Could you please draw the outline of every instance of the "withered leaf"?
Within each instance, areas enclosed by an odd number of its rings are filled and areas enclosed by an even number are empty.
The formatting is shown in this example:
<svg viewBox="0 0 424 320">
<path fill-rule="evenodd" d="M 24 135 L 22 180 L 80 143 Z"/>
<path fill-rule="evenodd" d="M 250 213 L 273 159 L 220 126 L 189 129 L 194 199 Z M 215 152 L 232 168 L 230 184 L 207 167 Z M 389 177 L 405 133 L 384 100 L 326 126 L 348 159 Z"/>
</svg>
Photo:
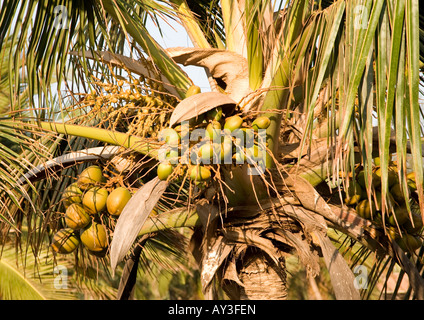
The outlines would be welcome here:
<svg viewBox="0 0 424 320">
<path fill-rule="evenodd" d="M 160 180 L 158 177 L 156 177 L 144 185 L 134 194 L 123 210 L 118 219 L 115 228 L 110 248 L 110 255 L 112 271 L 113 273 L 118 263 L 125 257 L 146 220 L 168 186 L 168 182 Z"/>
<path fill-rule="evenodd" d="M 204 92 L 189 97 L 183 100 L 177 105 L 172 114 L 170 120 L 170 125 L 171 127 L 178 123 L 197 117 L 202 114 L 208 111 L 218 107 L 229 110 L 233 110 L 236 105 L 235 101 L 231 99 L 228 95 L 222 93 L 214 92 Z"/>
</svg>

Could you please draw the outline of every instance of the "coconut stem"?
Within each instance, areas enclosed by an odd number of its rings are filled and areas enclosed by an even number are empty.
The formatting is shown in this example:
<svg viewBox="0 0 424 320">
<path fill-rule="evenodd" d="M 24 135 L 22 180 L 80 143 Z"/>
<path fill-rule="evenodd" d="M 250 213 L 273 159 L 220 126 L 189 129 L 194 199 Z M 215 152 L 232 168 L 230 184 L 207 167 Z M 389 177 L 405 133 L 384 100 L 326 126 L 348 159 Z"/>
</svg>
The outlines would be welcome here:
<svg viewBox="0 0 424 320">
<path fill-rule="evenodd" d="M 92 139 L 114 145 L 120 146 L 151 157 L 156 158 L 158 157 L 158 150 L 160 146 L 146 141 L 145 139 L 132 135 L 120 132 L 109 130 L 84 126 L 67 124 L 52 122 L 41 122 L 40 124 L 42 129 L 53 131 L 59 133 L 82 137 L 89 139 Z"/>
<path fill-rule="evenodd" d="M 143 226 L 138 235 L 139 236 L 158 231 L 172 228 L 189 227 L 194 227 L 200 223 L 199 217 L 196 210 L 192 209 L 182 208 L 163 213 L 156 216 L 149 217 Z"/>
</svg>

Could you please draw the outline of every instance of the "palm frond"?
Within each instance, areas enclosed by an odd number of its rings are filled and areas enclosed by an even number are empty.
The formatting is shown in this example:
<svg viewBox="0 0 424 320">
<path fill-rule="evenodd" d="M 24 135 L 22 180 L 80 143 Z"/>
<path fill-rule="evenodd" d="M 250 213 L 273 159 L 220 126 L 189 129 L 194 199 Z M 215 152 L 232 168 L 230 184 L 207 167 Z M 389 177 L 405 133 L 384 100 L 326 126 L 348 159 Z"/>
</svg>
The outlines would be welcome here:
<svg viewBox="0 0 424 320">
<path fill-rule="evenodd" d="M 87 279 L 78 284 L 77 277 L 75 273 L 72 258 L 63 256 L 54 258 L 48 251 L 48 248 L 44 248 L 36 258 L 34 255 L 24 255 L 17 252 L 13 245 L 9 244 L 2 248 L 2 256 L 0 260 L 0 295 L 3 300 L 72 300 L 81 299 L 85 294 L 88 296 L 95 296 L 95 290 L 89 290 L 90 286 L 98 287 L 98 291 L 102 287 L 100 283 L 93 280 Z M 103 287 L 104 292 L 102 296 L 107 294 Z M 113 294 L 108 297 L 113 299 Z"/>
</svg>

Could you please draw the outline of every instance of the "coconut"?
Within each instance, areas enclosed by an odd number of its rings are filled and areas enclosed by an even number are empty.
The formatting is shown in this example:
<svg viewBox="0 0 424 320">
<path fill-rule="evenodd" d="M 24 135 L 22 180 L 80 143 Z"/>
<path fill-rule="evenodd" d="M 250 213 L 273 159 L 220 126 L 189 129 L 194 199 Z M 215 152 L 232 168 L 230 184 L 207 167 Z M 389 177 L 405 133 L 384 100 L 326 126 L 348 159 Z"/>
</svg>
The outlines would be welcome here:
<svg viewBox="0 0 424 320">
<path fill-rule="evenodd" d="M 108 197 L 106 205 L 108 213 L 114 216 L 119 216 L 126 205 L 131 198 L 132 196 L 130 191 L 126 188 L 122 187 L 118 187 L 111 192 Z"/>
<path fill-rule="evenodd" d="M 396 242 L 402 250 L 410 252 L 412 252 L 416 250 L 422 246 L 422 242 L 420 238 L 414 236 L 409 234 L 404 234 L 403 237 L 396 238 Z"/>
<path fill-rule="evenodd" d="M 217 107 L 217 108 L 210 110 L 206 113 L 206 119 L 212 121 L 219 121 L 221 120 L 223 111 L 221 107 Z"/>
<path fill-rule="evenodd" d="M 206 137 L 210 139 L 211 140 L 218 139 L 216 138 L 220 137 L 221 131 L 221 126 L 220 122 L 216 121 L 213 121 L 209 123 L 206 128 Z"/>
<path fill-rule="evenodd" d="M 199 86 L 193 85 L 189 87 L 186 92 L 186 98 L 197 94 L 201 93 L 201 90 Z"/>
<path fill-rule="evenodd" d="M 402 204 L 405 202 L 405 198 L 401 188 L 401 186 L 398 182 L 397 184 L 395 184 L 391 187 L 390 192 L 393 198 L 398 204 Z"/>
<path fill-rule="evenodd" d="M 256 131 L 257 131 L 260 129 L 267 129 L 269 126 L 271 122 L 269 118 L 265 116 L 260 116 L 254 120 L 252 124 L 252 128 Z"/>
<path fill-rule="evenodd" d="M 94 165 L 85 169 L 79 176 L 77 182 L 77 186 L 82 190 L 86 190 L 93 186 L 94 185 L 98 184 L 104 181 L 104 179 L 101 168 L 98 166 Z"/>
<path fill-rule="evenodd" d="M 169 145 L 173 146 L 177 146 L 179 144 L 180 140 L 180 136 L 178 132 L 174 129 L 170 128 L 166 128 L 166 129 L 161 130 L 158 137 L 158 140 L 162 142 L 162 141 Z"/>
<path fill-rule="evenodd" d="M 356 207 L 356 212 L 362 217 L 369 220 L 373 217 L 375 217 L 375 208 L 374 204 L 371 204 L 371 207 L 369 202 L 367 199 L 363 199 L 365 200 L 360 201 Z"/>
<path fill-rule="evenodd" d="M 73 203 L 81 203 L 82 201 L 82 191 L 78 186 L 76 182 L 68 186 L 64 191 L 62 195 L 62 198 L 64 202 L 65 208 L 67 208 Z"/>
<path fill-rule="evenodd" d="M 68 254 L 76 250 L 80 242 L 80 241 L 77 235 L 75 234 L 73 229 L 69 228 L 64 228 L 60 230 L 53 236 L 53 240 L 51 245 L 54 251 L 58 253 L 67 254 Z"/>
<path fill-rule="evenodd" d="M 91 214 L 95 214 L 100 212 L 104 210 L 106 208 L 106 204 L 109 193 L 108 192 L 105 188 L 99 187 L 93 187 L 86 192 L 83 197 L 83 205 L 87 212 Z"/>
<path fill-rule="evenodd" d="M 409 220 L 408 219 L 409 215 L 406 207 L 404 206 L 396 206 L 394 209 L 394 214 L 392 213 L 390 213 L 389 218 L 389 224 L 393 226 L 395 226 L 398 224 L 401 225 L 402 225 Z"/>
<path fill-rule="evenodd" d="M 345 203 L 348 205 L 354 205 L 358 203 L 361 199 L 362 189 L 359 184 L 360 183 L 352 183 L 354 182 L 350 183 L 348 189 L 346 193 Z"/>
<path fill-rule="evenodd" d="M 229 117 L 225 120 L 224 129 L 226 129 L 230 131 L 231 132 L 235 130 L 240 128 L 243 122 L 243 120 L 240 116 L 236 115 Z"/>
<path fill-rule="evenodd" d="M 173 171 L 173 167 L 172 164 L 167 161 L 164 161 L 159 164 L 157 168 L 157 175 L 160 180 L 165 180 L 170 176 Z"/>
<path fill-rule="evenodd" d="M 108 245 L 107 234 L 105 226 L 93 221 L 89 226 L 81 230 L 80 237 L 82 243 L 89 251 L 94 252 L 102 252 Z"/>
<path fill-rule="evenodd" d="M 199 148 L 198 153 L 197 153 L 200 159 L 201 163 L 209 164 L 215 153 L 214 146 L 212 142 L 208 142 L 204 144 L 202 144 Z"/>
<path fill-rule="evenodd" d="M 82 205 L 78 203 L 72 203 L 67 209 L 65 215 L 65 222 L 68 227 L 74 229 L 72 230 L 77 230 L 82 228 L 86 226 L 90 223 L 91 219 L 91 218 Z"/>
<path fill-rule="evenodd" d="M 210 179 L 211 177 L 211 171 L 207 168 L 203 166 L 199 165 L 197 165 L 193 167 L 190 172 L 190 177 L 192 180 L 201 182 L 202 181 L 206 181 Z"/>
<path fill-rule="evenodd" d="M 411 214 L 412 218 L 412 223 L 408 215 L 408 219 L 403 225 L 403 226 L 407 232 L 413 234 L 418 232 L 422 229 L 423 225 L 423 222 L 420 214 L 419 213 L 419 208 L 417 211 L 412 208 Z"/>
</svg>

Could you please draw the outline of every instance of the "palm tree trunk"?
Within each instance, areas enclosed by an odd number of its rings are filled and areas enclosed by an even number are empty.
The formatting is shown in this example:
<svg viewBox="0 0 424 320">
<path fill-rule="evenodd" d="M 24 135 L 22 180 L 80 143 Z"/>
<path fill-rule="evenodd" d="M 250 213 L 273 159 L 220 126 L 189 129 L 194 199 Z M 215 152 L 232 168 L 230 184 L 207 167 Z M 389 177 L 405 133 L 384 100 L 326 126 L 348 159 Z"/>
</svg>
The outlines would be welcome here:
<svg viewBox="0 0 424 320">
<path fill-rule="evenodd" d="M 240 289 L 240 300 L 283 300 L 287 299 L 287 280 L 285 266 L 285 261 L 281 261 L 278 266 L 262 251 L 257 251 L 247 257 L 243 262 L 243 264 L 239 272 L 239 277 L 245 286 Z"/>
</svg>

